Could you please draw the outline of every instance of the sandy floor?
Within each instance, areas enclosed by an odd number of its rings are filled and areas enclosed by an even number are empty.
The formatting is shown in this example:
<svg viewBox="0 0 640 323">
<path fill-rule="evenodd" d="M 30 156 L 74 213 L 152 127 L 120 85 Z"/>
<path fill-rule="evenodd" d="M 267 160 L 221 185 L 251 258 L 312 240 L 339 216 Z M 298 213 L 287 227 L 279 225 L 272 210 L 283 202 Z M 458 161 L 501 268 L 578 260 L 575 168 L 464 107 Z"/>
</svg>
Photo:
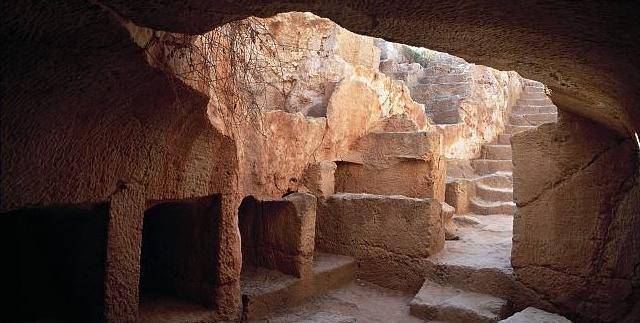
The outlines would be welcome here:
<svg viewBox="0 0 640 323">
<path fill-rule="evenodd" d="M 357 281 L 337 290 L 330 292 L 300 306 L 279 312 L 260 322 L 314 322 L 318 323 L 357 322 L 424 322 L 409 315 L 409 303 L 414 295 L 410 293 L 391 290 L 363 281 Z M 464 227 L 460 227 L 460 240 L 446 242 L 444 250 L 432 258 L 434 262 L 451 265 L 460 265 L 478 268 L 495 268 L 508 271 L 511 269 L 509 258 L 510 258 L 513 216 L 491 215 L 493 216 L 476 216 L 481 224 Z"/>
<path fill-rule="evenodd" d="M 319 323 L 342 322 L 383 322 L 387 323 L 396 322 L 423 322 L 409 315 L 409 303 L 413 296 L 409 293 L 400 292 L 380 287 L 363 281 L 358 280 L 346 286 L 316 298 L 305 304 L 273 315 L 269 318 L 257 322 L 315 322 Z"/>
</svg>

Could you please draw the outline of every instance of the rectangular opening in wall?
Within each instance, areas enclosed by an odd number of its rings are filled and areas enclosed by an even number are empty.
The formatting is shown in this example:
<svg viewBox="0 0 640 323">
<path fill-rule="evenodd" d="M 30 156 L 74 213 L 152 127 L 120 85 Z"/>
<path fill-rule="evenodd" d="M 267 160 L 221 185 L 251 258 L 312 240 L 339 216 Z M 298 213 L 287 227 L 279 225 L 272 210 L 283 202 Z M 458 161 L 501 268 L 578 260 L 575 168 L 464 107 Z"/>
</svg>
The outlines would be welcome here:
<svg viewBox="0 0 640 323">
<path fill-rule="evenodd" d="M 10 300 L 1 316 L 9 322 L 42 321 L 86 322 L 104 320 L 104 287 L 108 210 L 108 204 L 95 205 L 67 205 L 38 208 L 22 209 L 0 214 L 0 231 L 3 259 L 3 266 L 6 273 L 3 278 L 2 289 L 5 299 Z"/>
<path fill-rule="evenodd" d="M 213 307 L 215 302 L 215 289 L 218 276 L 219 224 L 221 217 L 221 200 L 219 195 L 201 198 L 175 201 L 163 201 L 156 203 L 145 212 L 143 226 L 140 278 L 140 313 L 142 317 L 151 316 L 150 319 L 161 319 L 167 316 L 156 316 L 184 313 L 206 313 L 208 308 Z"/>
</svg>

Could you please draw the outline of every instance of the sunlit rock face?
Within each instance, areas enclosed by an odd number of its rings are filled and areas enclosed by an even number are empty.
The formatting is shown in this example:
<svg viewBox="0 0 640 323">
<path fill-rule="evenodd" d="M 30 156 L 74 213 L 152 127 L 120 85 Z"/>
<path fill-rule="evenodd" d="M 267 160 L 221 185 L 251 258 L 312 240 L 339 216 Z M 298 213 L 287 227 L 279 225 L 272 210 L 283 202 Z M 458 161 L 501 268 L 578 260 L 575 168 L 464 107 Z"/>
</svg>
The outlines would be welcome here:
<svg viewBox="0 0 640 323">
<path fill-rule="evenodd" d="M 424 130 L 432 124 L 421 105 L 412 100 L 409 91 L 403 83 L 386 76 L 378 71 L 380 51 L 374 44 L 374 39 L 349 32 L 331 21 L 308 13 L 287 13 L 264 19 L 253 18 L 222 26 L 201 36 L 192 37 L 155 31 L 139 27 L 129 21 L 126 25 L 136 43 L 145 49 L 149 63 L 180 79 L 211 98 L 207 108 L 207 115 L 216 129 L 236 139 L 239 162 L 241 190 L 256 196 L 276 196 L 298 189 L 300 176 L 308 163 L 323 160 L 343 160 L 350 154 L 351 146 L 361 137 L 372 131 Z"/>
<path fill-rule="evenodd" d="M 380 40 L 375 43 L 381 50 L 381 59 L 380 70 L 395 79 L 402 80 L 408 87 L 414 100 L 424 105 L 426 114 L 436 123 L 436 129 L 444 136 L 444 155 L 450 159 L 467 159 L 479 157 L 481 145 L 492 141 L 504 130 L 507 117 L 521 93 L 524 79 L 515 72 L 503 72 L 484 66 L 471 64 L 460 58 L 444 53 Z"/>
<path fill-rule="evenodd" d="M 373 0 L 362 2 L 348 2 L 279 1 L 275 4 L 248 0 L 241 6 L 229 7 L 227 2 L 212 0 L 189 0 L 187 4 L 140 0 L 136 1 L 106 0 L 107 4 L 138 24 L 159 29 L 192 33 L 205 32 L 225 22 L 252 15 L 267 17 L 279 12 L 294 11 L 309 11 L 332 20 L 353 32 L 446 52 L 472 62 L 504 70 L 515 70 L 525 77 L 543 82 L 553 90 L 552 99 L 560 108 L 591 118 L 626 137 L 640 127 L 637 103 L 640 97 L 635 85 L 639 83 L 640 73 L 636 73 L 640 57 L 632 54 L 639 51 L 640 30 L 637 26 L 636 8 L 633 2 L 602 3 L 598 2 L 579 3 L 553 2 L 541 4 L 537 2 L 517 3 L 505 3 L 501 1 L 466 1 L 454 3 L 439 0 L 430 2 Z"/>
<path fill-rule="evenodd" d="M 298 190 L 299 180 L 305 167 L 310 162 L 324 160 L 343 160 L 349 156 L 353 144 L 360 138 L 373 131 L 423 131 L 432 125 L 422 105 L 413 101 L 404 83 L 391 78 L 378 71 L 380 52 L 371 38 L 354 34 L 325 19 L 306 13 L 290 13 L 264 19 L 253 18 L 240 22 L 243 28 L 248 28 L 253 34 L 236 44 L 228 43 L 228 49 L 243 56 L 237 57 L 210 46 L 211 40 L 230 32 L 237 32 L 237 25 L 231 24 L 223 26 L 207 34 L 188 40 L 192 50 L 202 54 L 190 55 L 170 42 L 161 40 L 152 51 L 179 54 L 159 56 L 163 59 L 158 65 L 211 97 L 207 111 L 212 124 L 220 131 L 237 139 L 237 144 L 242 190 L 256 196 L 282 195 L 288 191 Z M 220 63 L 215 69 L 199 71 L 211 76 L 204 82 L 193 81 L 190 58 L 203 56 Z M 143 34 L 140 27 L 130 26 L 134 38 Z M 233 65 L 234 60 L 251 65 L 242 70 Z M 226 81 L 236 71 L 234 82 Z M 148 42 L 137 40 L 141 45 Z"/>
</svg>

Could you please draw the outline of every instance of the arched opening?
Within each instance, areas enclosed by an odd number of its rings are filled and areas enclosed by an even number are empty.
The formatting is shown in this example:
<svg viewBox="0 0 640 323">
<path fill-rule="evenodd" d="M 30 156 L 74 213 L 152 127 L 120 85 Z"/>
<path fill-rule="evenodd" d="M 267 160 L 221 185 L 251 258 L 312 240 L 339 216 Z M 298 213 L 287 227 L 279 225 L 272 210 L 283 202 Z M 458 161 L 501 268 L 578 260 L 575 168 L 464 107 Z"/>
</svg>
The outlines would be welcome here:
<svg viewBox="0 0 640 323">
<path fill-rule="evenodd" d="M 157 320 L 161 316 L 146 315 L 176 303 L 187 304 L 178 313 L 215 309 L 221 317 L 199 316 L 200 321 L 239 320 L 240 296 L 267 312 L 331 290 L 334 282 L 353 282 L 353 275 L 403 290 L 400 298 L 358 293 L 371 288 L 351 289 L 353 298 L 330 320 L 349 321 L 360 315 L 363 321 L 408 321 L 412 317 L 474 321 L 478 318 L 494 321 L 510 315 L 509 301 L 517 311 L 530 304 L 581 321 L 638 321 L 639 201 L 637 153 L 627 135 L 637 131 L 637 64 L 634 9 L 629 2 L 530 5 L 496 2 L 350 2 L 286 3 L 250 2 L 222 9 L 208 1 L 193 0 L 187 5 L 151 0 L 74 2 L 70 5 L 9 3 L 3 23 L 8 46 L 2 96 L 7 99 L 2 115 L 1 209 L 8 212 L 31 205 L 118 200 L 108 222 L 107 292 L 107 321 L 136 320 L 138 287 L 142 288 L 142 319 Z M 366 34 L 431 46 L 495 67 L 514 69 L 553 87 L 552 99 L 563 108 L 558 124 L 546 124 L 508 138 L 504 132 L 518 132 L 547 117 L 513 112 L 517 102 L 507 100 L 501 115 L 489 115 L 482 102 L 496 102 L 515 89 L 501 71 L 465 76 L 468 71 L 458 59 L 449 60 L 449 69 L 430 69 L 431 62 L 448 56 L 421 49 L 408 49 L 412 62 L 378 55 L 376 41 L 345 31 L 318 17 L 313 24 L 277 21 L 271 30 L 292 41 L 286 47 L 290 62 L 259 60 L 246 51 L 221 64 L 222 79 L 230 80 L 228 71 L 238 67 L 246 87 L 222 86 L 222 96 L 240 92 L 244 102 L 217 100 L 207 83 L 187 77 L 189 65 L 182 54 L 200 42 L 211 27 L 251 15 L 264 16 L 291 9 L 313 9 Z M 145 198 L 175 199 L 221 193 L 221 237 L 211 238 L 220 248 L 214 260 L 221 270 L 220 285 L 201 294 L 216 295 L 209 303 L 184 278 L 185 248 L 184 238 L 172 236 L 193 233 L 193 220 L 151 220 L 145 239 L 140 234 Z M 284 225 L 264 207 L 292 201 L 268 200 L 288 192 L 307 192 L 318 195 L 318 220 L 311 279 L 284 273 L 292 254 L 274 242 L 301 241 L 283 234 Z M 285 275 L 290 283 L 280 284 L 266 275 L 259 299 L 247 292 L 253 277 L 240 270 L 236 196 L 261 195 L 259 219 L 242 228 L 248 241 L 267 241 L 244 250 L 254 269 Z M 341 168 L 337 195 L 332 180 L 314 186 L 299 179 L 308 163 L 320 164 L 320 180 L 338 167 L 331 160 L 363 166 L 362 170 Z M 173 85 L 198 90 L 196 109 L 184 109 L 192 102 L 166 97 Z M 235 35 L 237 50 L 259 48 L 259 29 Z M 513 240 L 509 223 L 477 223 L 516 210 Z M 491 88 L 502 88 L 471 106 L 461 97 Z M 219 145 L 199 145 L 208 138 L 210 125 L 226 135 Z M 501 239 L 463 245 L 468 232 Z M 239 123 L 230 125 L 219 115 L 240 112 Z M 142 192 L 120 192 L 121 182 L 139 185 Z M 535 83 L 524 84 L 522 91 L 548 95 Z M 321 311 L 304 316 L 288 308 L 294 318 L 324 319 Z M 343 192 L 351 174 L 358 175 L 361 184 Z M 230 38 L 204 42 L 219 51 Z M 469 120 L 485 120 L 504 128 L 477 124 L 469 131 Z M 463 308 L 469 293 L 476 293 L 472 308 Z M 424 196 L 406 197 L 425 186 L 430 189 Z M 199 112 L 200 127 L 191 127 L 190 117 Z M 251 107 L 268 107 L 258 113 L 243 110 L 246 102 Z M 478 214 L 475 218 L 453 215 L 464 210 Z M 55 250 L 59 260 L 76 252 Z M 208 264 L 211 253 L 193 254 Z M 138 286 L 138 265 L 143 267 L 143 285 Z M 212 286 L 195 274 L 200 289 Z M 329 250 L 349 257 L 318 255 Z M 285 71 L 286 80 L 268 78 Z M 215 105 L 221 102 L 231 103 L 226 111 Z M 62 313 L 68 310 L 68 304 L 55 304 Z M 205 94 L 211 99 L 204 118 Z M 50 308 L 44 303 L 41 315 L 47 317 Z M 9 228 L 20 228 L 19 222 L 9 221 Z M 449 223 L 465 226 L 458 233 Z M 141 239 L 145 258 L 139 262 Z M 199 75 L 210 81 L 210 70 Z M 24 253 L 42 255 L 30 247 Z M 151 213 L 166 214 L 162 206 Z M 176 109 L 154 109 L 169 104 Z M 75 283 L 65 278 L 64 288 Z"/>
</svg>

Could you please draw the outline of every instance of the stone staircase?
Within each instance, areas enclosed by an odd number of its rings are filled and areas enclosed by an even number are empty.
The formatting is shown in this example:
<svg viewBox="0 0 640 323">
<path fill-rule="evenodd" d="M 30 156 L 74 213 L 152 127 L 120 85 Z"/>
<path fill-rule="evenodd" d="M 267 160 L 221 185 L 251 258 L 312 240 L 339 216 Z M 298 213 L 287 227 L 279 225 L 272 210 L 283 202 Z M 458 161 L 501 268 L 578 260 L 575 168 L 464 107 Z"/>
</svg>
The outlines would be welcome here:
<svg viewBox="0 0 640 323">
<path fill-rule="evenodd" d="M 509 115 L 504 134 L 503 132 L 494 143 L 483 145 L 480 159 L 472 160 L 471 164 L 475 171 L 480 176 L 475 182 L 476 193 L 470 202 L 470 207 L 472 212 L 479 215 L 500 214 L 513 214 L 515 210 L 515 205 L 513 201 L 513 187 L 511 176 L 513 167 L 510 140 L 511 135 L 533 129 L 542 124 L 557 121 L 557 109 L 545 94 L 543 83 L 527 80 L 522 93 L 516 104 Z"/>
<path fill-rule="evenodd" d="M 479 217 L 471 219 L 477 223 L 469 225 L 468 221 L 460 222 L 459 240 L 447 241 L 443 251 L 426 259 L 426 279 L 422 287 L 410 304 L 411 314 L 426 321 L 467 322 L 496 322 L 512 313 L 512 308 L 525 306 L 537 298 L 534 292 L 517 282 L 510 264 L 513 215 L 515 211 L 513 196 L 511 135 L 532 129 L 546 122 L 556 122 L 557 114 L 556 108 L 545 94 L 543 84 L 527 80 L 521 96 L 510 113 L 504 134 L 499 135 L 495 141 L 482 147 L 481 158 L 471 161 L 471 165 L 478 177 L 471 179 L 474 190 L 470 197 L 469 210 Z M 463 217 L 453 218 L 460 221 Z"/>
<path fill-rule="evenodd" d="M 417 102 L 425 105 L 425 113 L 437 124 L 455 124 L 460 122 L 460 104 L 462 99 L 470 94 L 472 90 L 470 83 L 471 79 L 470 65 L 460 58 L 440 53 L 436 59 L 439 63 L 423 66 L 417 63 L 399 63 L 392 60 L 381 61 L 380 67 L 381 71 L 395 79 L 403 81 L 409 89 L 412 99 Z"/>
<path fill-rule="evenodd" d="M 438 171 L 442 175 L 444 165 L 438 163 L 436 145 L 443 144 L 428 132 L 386 132 L 369 134 L 359 143 L 358 160 L 345 161 L 331 167 L 315 167 L 318 173 L 308 177 L 321 182 L 331 179 L 332 183 L 316 183 L 318 199 L 315 254 L 310 275 L 299 278 L 263 268 L 243 271 L 242 285 L 243 297 L 243 316 L 245 320 L 254 320 L 266 317 L 269 313 L 301 303 L 353 281 L 357 277 L 381 286 L 404 290 L 422 286 L 409 305 L 410 315 L 426 321 L 465 322 L 496 322 L 529 305 L 537 305 L 535 292 L 520 284 L 514 276 L 510 261 L 514 210 L 510 135 L 556 120 L 556 111 L 540 83 L 528 81 L 519 100 L 510 113 L 505 131 L 493 142 L 482 147 L 481 158 L 471 161 L 471 165 L 477 176 L 471 180 L 474 190 L 469 204 L 471 215 L 452 217 L 459 227 L 458 240 L 445 241 L 442 226 L 442 203 L 428 197 L 438 195 Z M 412 86 L 422 86 L 419 77 Z"/>
</svg>

